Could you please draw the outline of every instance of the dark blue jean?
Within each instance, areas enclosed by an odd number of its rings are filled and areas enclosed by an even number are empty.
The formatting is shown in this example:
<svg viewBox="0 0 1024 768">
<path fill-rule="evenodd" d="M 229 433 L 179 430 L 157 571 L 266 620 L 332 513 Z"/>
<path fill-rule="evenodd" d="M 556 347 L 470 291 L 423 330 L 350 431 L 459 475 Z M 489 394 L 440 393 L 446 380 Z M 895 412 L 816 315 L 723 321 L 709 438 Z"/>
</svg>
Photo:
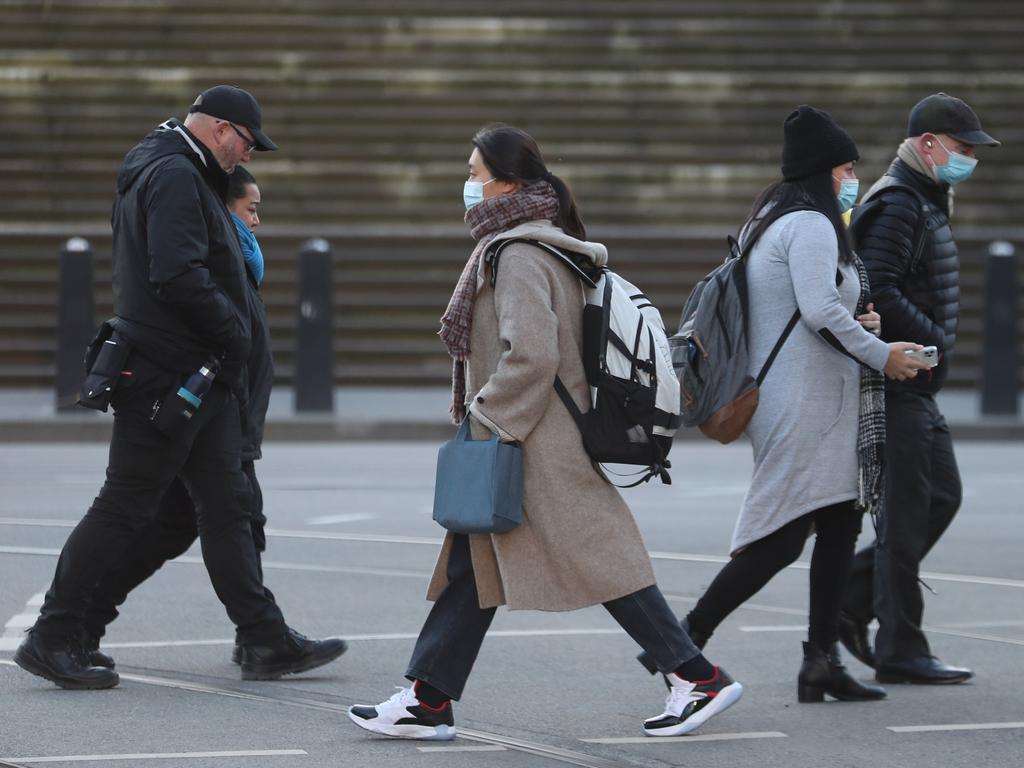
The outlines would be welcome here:
<svg viewBox="0 0 1024 768">
<path fill-rule="evenodd" d="M 422 680 L 455 700 L 460 698 L 496 609 L 480 607 L 467 536 L 456 535 L 447 566 L 448 585 L 435 603 L 419 635 L 406 674 L 410 680 Z M 654 660 L 660 671 L 669 672 L 701 654 L 680 625 L 656 584 L 603 604 L 615 620 Z"/>
</svg>

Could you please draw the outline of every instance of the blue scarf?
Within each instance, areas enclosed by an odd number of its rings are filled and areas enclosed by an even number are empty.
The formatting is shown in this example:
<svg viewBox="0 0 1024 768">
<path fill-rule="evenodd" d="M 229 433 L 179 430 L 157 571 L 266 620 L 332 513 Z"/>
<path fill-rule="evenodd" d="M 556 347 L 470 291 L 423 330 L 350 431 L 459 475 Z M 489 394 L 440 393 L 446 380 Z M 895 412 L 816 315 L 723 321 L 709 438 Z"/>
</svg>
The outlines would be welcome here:
<svg viewBox="0 0 1024 768">
<path fill-rule="evenodd" d="M 231 213 L 239 238 L 246 266 L 255 280 L 257 286 L 261 284 L 264 276 L 264 259 L 259 245 L 254 235 L 242 219 L 235 214 Z"/>
</svg>

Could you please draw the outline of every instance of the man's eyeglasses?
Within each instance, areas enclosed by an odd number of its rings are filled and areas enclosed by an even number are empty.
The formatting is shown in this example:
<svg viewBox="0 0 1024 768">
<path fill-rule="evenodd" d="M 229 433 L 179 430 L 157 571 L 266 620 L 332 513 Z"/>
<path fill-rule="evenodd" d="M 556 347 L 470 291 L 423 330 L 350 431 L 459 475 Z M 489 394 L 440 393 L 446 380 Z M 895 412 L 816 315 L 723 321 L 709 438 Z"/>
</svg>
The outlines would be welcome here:
<svg viewBox="0 0 1024 768">
<path fill-rule="evenodd" d="M 255 149 L 256 145 L 256 141 L 248 137 L 237 128 L 234 124 L 229 121 L 225 121 L 245 143 L 246 151 L 251 151 Z"/>
</svg>

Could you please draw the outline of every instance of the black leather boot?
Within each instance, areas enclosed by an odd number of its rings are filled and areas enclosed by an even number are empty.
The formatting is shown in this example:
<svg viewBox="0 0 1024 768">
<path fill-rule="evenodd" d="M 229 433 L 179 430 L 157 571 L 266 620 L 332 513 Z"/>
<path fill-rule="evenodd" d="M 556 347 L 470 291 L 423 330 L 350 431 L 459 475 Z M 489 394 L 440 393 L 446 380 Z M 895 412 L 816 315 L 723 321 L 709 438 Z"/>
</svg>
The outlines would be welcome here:
<svg viewBox="0 0 1024 768">
<path fill-rule="evenodd" d="M 275 680 L 284 675 L 310 670 L 328 663 L 342 655 L 347 650 L 347 644 L 342 638 L 328 638 L 321 640 L 313 640 L 289 628 L 284 636 L 277 641 L 263 645 L 242 644 L 240 659 L 242 680 Z"/>
<path fill-rule="evenodd" d="M 120 678 L 116 672 L 105 667 L 91 665 L 78 637 L 77 636 L 58 642 L 47 642 L 31 630 L 15 653 L 14 660 L 17 665 L 31 673 L 49 680 L 62 688 L 83 690 L 112 688 L 118 684 Z"/>
<path fill-rule="evenodd" d="M 798 701 L 802 703 L 822 702 L 827 694 L 841 701 L 867 701 L 883 699 L 887 695 L 885 690 L 878 686 L 866 685 L 853 678 L 842 663 L 837 643 L 833 644 L 828 651 L 811 642 L 803 642 L 804 657 L 798 678 Z"/>
<path fill-rule="evenodd" d="M 81 642 L 83 650 L 85 654 L 85 658 L 91 666 L 108 668 L 112 670 L 116 668 L 115 660 L 109 655 L 99 649 L 100 641 L 96 636 L 87 631 L 82 634 Z"/>
</svg>

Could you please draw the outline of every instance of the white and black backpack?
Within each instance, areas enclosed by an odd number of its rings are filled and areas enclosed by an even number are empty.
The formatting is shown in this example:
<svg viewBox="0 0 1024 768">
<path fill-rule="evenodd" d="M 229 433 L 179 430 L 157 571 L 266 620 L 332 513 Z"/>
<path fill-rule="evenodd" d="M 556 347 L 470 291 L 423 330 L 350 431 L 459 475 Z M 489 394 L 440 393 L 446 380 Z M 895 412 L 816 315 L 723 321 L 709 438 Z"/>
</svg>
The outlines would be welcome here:
<svg viewBox="0 0 1024 768">
<path fill-rule="evenodd" d="M 579 427 L 586 452 L 594 462 L 641 466 L 640 479 L 624 487 L 633 487 L 658 476 L 666 485 L 671 482 L 667 469 L 671 466 L 667 458 L 675 432 L 681 424 L 679 384 L 674 372 L 664 324 L 659 311 L 638 288 L 607 268 L 597 268 L 586 256 L 563 250 L 543 242 L 526 239 L 510 239 L 497 242 L 487 250 L 484 258 L 491 264 L 491 285 L 495 283 L 501 251 L 513 242 L 528 243 L 550 254 L 570 269 L 581 281 L 586 301 L 583 314 L 583 363 L 591 394 L 591 408 L 583 413 L 557 375 L 553 386 Z"/>
</svg>

